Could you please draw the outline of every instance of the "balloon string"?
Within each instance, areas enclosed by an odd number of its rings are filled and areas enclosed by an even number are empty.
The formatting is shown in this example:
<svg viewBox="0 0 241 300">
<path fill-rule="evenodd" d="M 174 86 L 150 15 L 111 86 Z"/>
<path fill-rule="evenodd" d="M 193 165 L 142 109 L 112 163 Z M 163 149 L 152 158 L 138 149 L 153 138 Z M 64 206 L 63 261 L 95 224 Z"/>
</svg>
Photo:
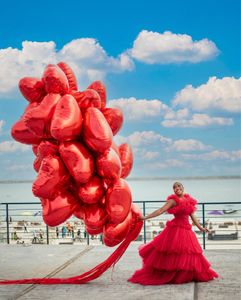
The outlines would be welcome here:
<svg viewBox="0 0 241 300">
<path fill-rule="evenodd" d="M 140 232 L 144 223 L 136 218 L 135 217 L 135 221 L 133 225 L 128 234 L 124 240 L 112 254 L 104 261 L 95 267 L 88 271 L 80 275 L 72 277 L 66 278 L 35 278 L 15 280 L 0 280 L 0 285 L 19 284 L 42 284 L 46 285 L 55 284 L 83 284 L 95 279 L 102 275 L 106 270 L 113 266 L 112 273 L 116 263 L 117 263 L 124 253 L 128 247 L 131 242 L 136 239 Z"/>
</svg>

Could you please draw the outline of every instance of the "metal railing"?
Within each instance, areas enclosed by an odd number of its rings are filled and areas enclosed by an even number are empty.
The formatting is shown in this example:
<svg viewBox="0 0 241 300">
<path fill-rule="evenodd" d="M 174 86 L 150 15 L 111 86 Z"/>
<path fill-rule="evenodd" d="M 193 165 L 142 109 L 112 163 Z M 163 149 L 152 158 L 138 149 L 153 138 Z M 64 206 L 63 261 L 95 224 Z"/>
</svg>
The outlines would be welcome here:
<svg viewBox="0 0 241 300">
<path fill-rule="evenodd" d="M 85 243 L 89 245 L 91 241 L 94 243 L 103 243 L 102 235 L 91 236 L 85 231 L 84 223 L 80 220 L 76 218 L 71 218 L 64 223 L 57 227 L 50 227 L 44 224 L 41 215 L 41 207 L 39 202 L 11 202 L 9 203 L 0 203 L 0 242 L 7 243 L 17 243 L 48 244 L 58 243 L 59 244 Z M 196 214 L 202 226 L 208 226 L 209 230 L 208 235 L 204 232 L 200 232 L 194 228 L 200 243 L 205 250 L 207 247 L 216 249 L 224 246 L 228 247 L 241 249 L 241 202 L 215 202 L 209 203 L 200 202 L 198 206 Z M 164 214 L 160 216 L 146 221 L 145 220 L 143 228 L 137 240 L 145 243 L 156 235 L 160 233 L 165 226 L 165 222 L 173 218 L 173 216 L 168 214 Z M 165 201 L 156 200 L 148 201 L 133 201 L 141 208 L 143 215 L 147 215 L 154 210 L 160 207 Z M 225 205 L 231 205 L 234 209 L 225 212 L 222 208 Z M 62 232 L 65 226 L 67 232 Z M 79 230 L 80 234 L 76 234 Z"/>
</svg>

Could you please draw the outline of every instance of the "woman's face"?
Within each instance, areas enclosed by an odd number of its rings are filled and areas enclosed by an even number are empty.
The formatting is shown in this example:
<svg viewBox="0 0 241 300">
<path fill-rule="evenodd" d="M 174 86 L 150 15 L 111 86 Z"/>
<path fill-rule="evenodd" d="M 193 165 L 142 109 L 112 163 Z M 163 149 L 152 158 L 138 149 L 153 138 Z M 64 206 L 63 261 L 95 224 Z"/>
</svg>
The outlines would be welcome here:
<svg viewBox="0 0 241 300">
<path fill-rule="evenodd" d="M 176 183 L 173 187 L 174 192 L 178 197 L 179 195 L 179 197 L 183 195 L 184 189 L 182 184 L 178 183 Z"/>
</svg>

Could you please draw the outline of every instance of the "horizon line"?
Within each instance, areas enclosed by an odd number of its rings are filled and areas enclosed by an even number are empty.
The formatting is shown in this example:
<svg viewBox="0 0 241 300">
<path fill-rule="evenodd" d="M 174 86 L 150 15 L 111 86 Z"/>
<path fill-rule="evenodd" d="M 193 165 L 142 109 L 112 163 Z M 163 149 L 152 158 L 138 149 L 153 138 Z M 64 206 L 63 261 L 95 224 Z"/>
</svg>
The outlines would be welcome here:
<svg viewBox="0 0 241 300">
<path fill-rule="evenodd" d="M 153 180 L 178 180 L 183 179 L 181 180 L 201 179 L 199 180 L 206 179 L 241 179 L 241 175 L 224 175 L 222 176 L 179 176 L 181 177 L 173 176 L 174 177 L 168 176 L 162 176 L 138 177 L 130 177 L 125 179 L 125 180 L 134 181 Z M 7 183 L 30 183 L 34 181 L 36 179 L 17 180 L 19 179 L 8 179 L 6 180 L 0 180 L 0 184 Z"/>
</svg>

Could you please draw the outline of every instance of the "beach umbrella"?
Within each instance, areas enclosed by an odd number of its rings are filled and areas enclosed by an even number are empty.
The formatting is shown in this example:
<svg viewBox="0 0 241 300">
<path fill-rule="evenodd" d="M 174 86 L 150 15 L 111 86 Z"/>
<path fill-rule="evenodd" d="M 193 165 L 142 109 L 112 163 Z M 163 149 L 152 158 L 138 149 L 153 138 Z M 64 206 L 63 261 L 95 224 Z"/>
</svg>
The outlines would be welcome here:
<svg viewBox="0 0 241 300">
<path fill-rule="evenodd" d="M 223 215 L 224 214 L 223 211 L 219 210 L 213 210 L 209 212 L 208 213 L 208 214 L 215 215 Z"/>
</svg>

